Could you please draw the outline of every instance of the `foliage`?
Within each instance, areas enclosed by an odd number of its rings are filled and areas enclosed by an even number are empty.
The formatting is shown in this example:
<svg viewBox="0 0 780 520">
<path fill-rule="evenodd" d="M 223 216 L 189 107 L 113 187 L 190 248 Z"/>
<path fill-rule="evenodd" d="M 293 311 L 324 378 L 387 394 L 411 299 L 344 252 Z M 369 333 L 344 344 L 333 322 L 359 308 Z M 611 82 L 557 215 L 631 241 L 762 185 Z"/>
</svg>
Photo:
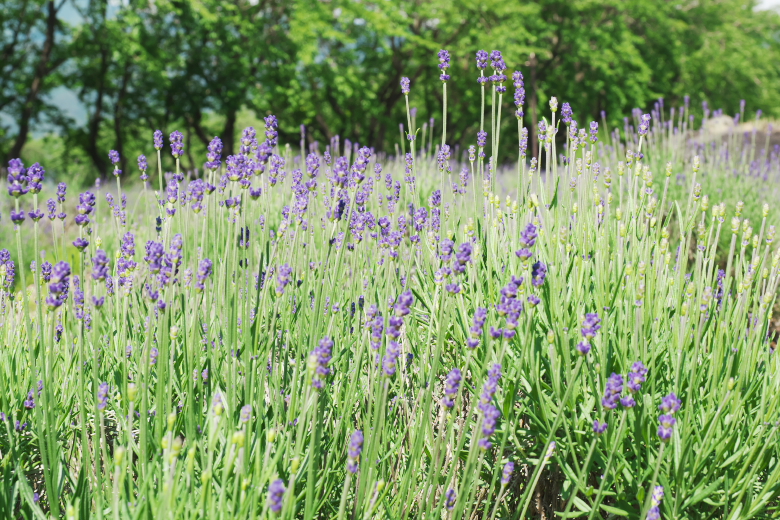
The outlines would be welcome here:
<svg viewBox="0 0 780 520">
<path fill-rule="evenodd" d="M 734 114 L 743 98 L 751 111 L 760 108 L 769 116 L 780 117 L 778 33 L 780 18 L 771 11 L 755 12 L 753 1 L 671 2 L 664 0 L 538 0 L 534 2 L 407 0 L 389 2 L 244 0 L 133 1 L 110 7 L 106 2 L 15 0 L 5 3 L 2 24 L 3 77 L 0 81 L 0 109 L 3 113 L 0 150 L 7 158 L 18 157 L 29 139 L 53 129 L 65 143 L 63 166 L 51 171 L 67 179 L 75 170 L 67 166 L 75 153 L 89 160 L 78 168 L 85 178 L 108 175 L 109 168 L 101 150 L 112 148 L 129 157 L 140 153 L 153 128 L 177 124 L 189 144 L 184 169 L 203 168 L 196 158 L 214 134 L 222 136 L 228 153 L 234 151 L 240 128 L 235 119 L 245 109 L 261 118 L 271 112 L 282 118 L 281 136 L 297 144 L 300 124 L 306 125 L 306 140 L 325 142 L 339 134 L 390 152 L 400 144 L 396 125 L 404 120 L 402 99 L 397 88 L 402 73 L 410 77 L 415 88 L 411 102 L 421 122 L 439 118 L 440 90 L 430 83 L 416 83 L 436 66 L 431 53 L 444 46 L 456 57 L 451 70 L 454 79 L 449 99 L 461 108 L 450 116 L 450 142 L 464 148 L 473 142 L 479 106 L 473 86 L 473 52 L 499 45 L 509 66 L 526 74 L 529 103 L 527 124 L 533 140 L 539 107 L 552 96 L 570 102 L 576 111 L 599 121 L 603 110 L 611 127 L 620 124 L 620 116 L 635 107 L 648 108 L 661 96 L 668 106 L 680 106 L 684 95 L 691 94 L 698 118 L 700 101 Z M 86 121 L 74 121 L 49 100 L 57 87 L 75 91 L 86 109 Z M 78 12 L 78 21 L 65 22 L 67 9 Z M 51 51 L 46 54 L 46 34 L 51 34 Z M 499 157 L 512 157 L 507 149 Z"/>
<path fill-rule="evenodd" d="M 146 178 L 134 183 L 114 150 L 108 153 L 115 179 L 79 196 L 58 185 L 58 201 L 39 164 L 9 163 L 8 194 L 2 201 L 0 259 L 0 382 L 0 514 L 5 518 L 320 518 L 575 518 L 776 518 L 780 512 L 778 332 L 771 327 L 780 283 L 780 256 L 776 236 L 780 150 L 738 131 L 718 137 L 691 123 L 686 110 L 633 114 L 622 132 L 609 132 L 593 123 L 579 134 L 552 97 L 539 150 L 528 163 L 521 119 L 516 123 L 520 148 L 512 165 L 494 169 L 500 143 L 497 86 L 474 87 L 492 141 L 461 160 L 444 141 L 433 147 L 431 133 L 405 143 L 409 155 L 386 157 L 338 138 L 304 152 L 278 142 L 276 118 L 264 119 L 265 140 L 252 126 L 242 131 L 236 154 L 227 156 L 218 139 L 209 144 L 208 167 L 196 173 L 181 171 L 190 143 L 177 131 L 154 146 L 146 142 Z M 170 154 L 171 174 L 154 165 Z M 461 110 L 441 89 L 452 115 Z"/>
</svg>

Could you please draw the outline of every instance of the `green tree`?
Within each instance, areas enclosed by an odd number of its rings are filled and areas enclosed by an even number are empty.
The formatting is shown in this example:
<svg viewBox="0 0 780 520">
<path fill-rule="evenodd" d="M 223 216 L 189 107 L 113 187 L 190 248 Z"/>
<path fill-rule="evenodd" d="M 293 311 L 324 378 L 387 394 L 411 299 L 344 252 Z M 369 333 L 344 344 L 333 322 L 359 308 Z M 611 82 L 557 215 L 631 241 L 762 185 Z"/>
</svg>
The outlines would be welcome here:
<svg viewBox="0 0 780 520">
<path fill-rule="evenodd" d="M 5 158 L 17 157 L 26 143 L 33 125 L 62 122 L 62 114 L 46 100 L 46 95 L 54 88 L 61 84 L 61 77 L 56 73 L 68 58 L 68 26 L 61 21 L 61 10 L 66 0 L 4 0 L 0 15 L 0 112 L 10 121 L 5 124 L 0 123 L 0 149 Z"/>
</svg>

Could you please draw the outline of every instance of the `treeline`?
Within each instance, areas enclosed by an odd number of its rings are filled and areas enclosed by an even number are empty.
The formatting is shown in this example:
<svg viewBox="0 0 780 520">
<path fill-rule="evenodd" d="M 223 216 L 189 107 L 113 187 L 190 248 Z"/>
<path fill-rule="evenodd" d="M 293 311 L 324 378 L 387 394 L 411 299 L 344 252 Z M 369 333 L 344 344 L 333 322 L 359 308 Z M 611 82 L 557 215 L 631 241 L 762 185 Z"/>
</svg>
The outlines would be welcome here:
<svg viewBox="0 0 780 520">
<path fill-rule="evenodd" d="M 526 123 L 531 131 L 551 95 L 570 103 L 578 120 L 600 119 L 603 111 L 610 123 L 622 125 L 622 117 L 635 107 L 649 108 L 661 97 L 667 106 L 680 106 L 686 94 L 700 116 L 702 101 L 733 114 L 745 98 L 749 112 L 759 108 L 772 117 L 780 114 L 780 17 L 774 12 L 754 12 L 754 2 L 742 0 L 541 0 L 524 2 L 501 0 L 119 0 L 4 0 L 0 15 L 0 156 L 47 160 L 49 171 L 86 178 L 109 172 L 107 149 L 120 151 L 123 171 L 134 170 L 134 155 L 150 151 L 152 130 L 181 130 L 185 137 L 185 166 L 198 167 L 209 139 L 218 134 L 224 141 L 226 154 L 233 153 L 242 126 L 272 112 L 279 117 L 282 142 L 300 142 L 300 125 L 306 125 L 306 140 L 325 142 L 336 134 L 392 152 L 399 139 L 398 123 L 406 121 L 399 81 L 403 75 L 412 78 L 411 99 L 419 121 L 441 118 L 441 87 L 438 78 L 436 51 L 446 47 L 454 58 L 448 90 L 448 142 L 465 146 L 475 141 L 480 105 L 474 54 L 477 49 L 500 49 L 510 70 L 523 71 L 527 93 Z M 64 90 L 77 96 L 87 116 L 73 119 L 71 108 L 54 102 Z M 510 96 L 505 96 L 504 125 L 514 129 Z M 509 139 L 504 153 L 513 152 Z"/>
</svg>

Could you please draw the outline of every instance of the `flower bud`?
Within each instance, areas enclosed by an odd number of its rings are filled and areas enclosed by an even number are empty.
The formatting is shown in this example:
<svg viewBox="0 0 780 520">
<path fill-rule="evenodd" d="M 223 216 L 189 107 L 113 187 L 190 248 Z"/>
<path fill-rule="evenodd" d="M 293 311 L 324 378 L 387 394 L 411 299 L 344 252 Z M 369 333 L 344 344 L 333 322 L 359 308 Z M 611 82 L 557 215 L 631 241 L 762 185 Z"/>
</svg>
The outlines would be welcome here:
<svg viewBox="0 0 780 520">
<path fill-rule="evenodd" d="M 120 447 L 116 448 L 114 452 L 114 462 L 115 466 L 120 467 L 122 464 L 125 453 L 125 448 L 120 446 Z"/>
<path fill-rule="evenodd" d="M 137 398 L 138 393 L 138 389 L 136 384 L 134 383 L 129 383 L 128 386 L 128 398 L 130 402 L 135 402 Z"/>
<path fill-rule="evenodd" d="M 177 458 L 180 454 L 183 443 L 183 441 L 181 437 L 176 437 L 173 441 L 171 454 L 172 458 Z"/>
</svg>

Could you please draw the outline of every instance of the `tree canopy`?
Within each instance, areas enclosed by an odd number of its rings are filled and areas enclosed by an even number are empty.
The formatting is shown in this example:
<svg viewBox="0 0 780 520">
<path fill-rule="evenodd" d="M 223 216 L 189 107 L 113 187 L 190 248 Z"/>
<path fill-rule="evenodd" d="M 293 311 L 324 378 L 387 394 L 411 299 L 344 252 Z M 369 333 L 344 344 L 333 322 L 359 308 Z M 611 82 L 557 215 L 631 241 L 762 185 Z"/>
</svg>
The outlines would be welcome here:
<svg viewBox="0 0 780 520">
<path fill-rule="evenodd" d="M 107 149 L 120 151 L 123 169 L 134 169 L 134 155 L 148 150 L 153 129 L 180 130 L 185 134 L 185 166 L 196 168 L 198 154 L 215 134 L 223 138 L 226 153 L 232 153 L 241 126 L 272 112 L 279 117 L 282 141 L 298 142 L 301 124 L 306 126 L 306 139 L 324 141 L 338 135 L 391 152 L 399 139 L 398 124 L 406 121 L 399 79 L 407 75 L 412 81 L 411 101 L 420 121 L 441 117 L 441 90 L 435 52 L 444 47 L 454 56 L 448 92 L 448 141 L 465 147 L 475 140 L 480 108 L 474 53 L 480 49 L 501 49 L 510 71 L 519 70 L 525 74 L 530 132 L 551 95 L 570 103 L 580 121 L 602 118 L 615 125 L 635 107 L 648 108 L 661 97 L 667 105 L 678 106 L 688 94 L 695 112 L 705 100 L 710 108 L 737 114 L 741 100 L 770 116 L 780 116 L 780 16 L 773 12 L 754 10 L 755 2 L 747 0 L 537 0 L 528 2 L 441 0 L 126 0 L 116 5 L 105 0 L 7 0 L 0 15 L 0 153 L 6 158 L 35 154 L 48 160 L 48 168 L 56 174 L 90 177 L 108 172 Z M 59 89 L 74 92 L 87 115 L 78 121 L 51 94 Z M 510 108 L 511 96 L 507 96 L 504 124 L 515 125 Z"/>
</svg>

